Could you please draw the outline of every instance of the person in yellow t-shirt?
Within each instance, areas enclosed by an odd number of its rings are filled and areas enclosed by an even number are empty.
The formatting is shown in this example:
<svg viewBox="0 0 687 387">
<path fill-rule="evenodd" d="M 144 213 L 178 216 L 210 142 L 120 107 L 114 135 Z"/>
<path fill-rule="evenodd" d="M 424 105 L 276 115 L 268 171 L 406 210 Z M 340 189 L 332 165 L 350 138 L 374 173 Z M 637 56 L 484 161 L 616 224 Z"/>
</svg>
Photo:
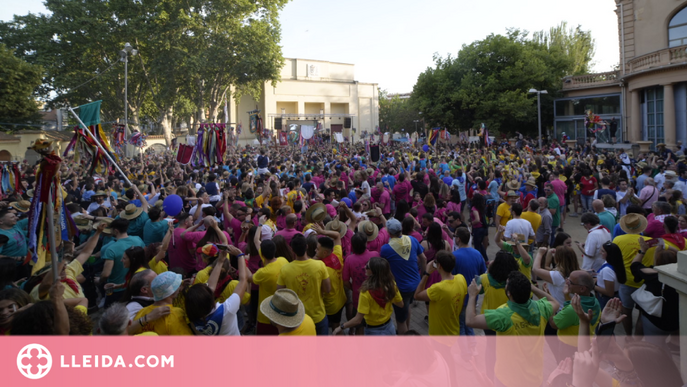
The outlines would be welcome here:
<svg viewBox="0 0 687 387">
<path fill-rule="evenodd" d="M 429 325 L 429 335 L 446 336 L 460 336 L 460 327 L 459 318 L 467 293 L 467 283 L 462 274 L 451 275 L 457 261 L 451 252 L 441 251 L 436 256 L 433 262 L 428 263 L 420 283 L 415 291 L 414 300 L 429 302 L 429 311 L 428 315 Z M 425 289 L 428 278 L 436 269 L 439 273 L 442 280 Z"/>
<path fill-rule="evenodd" d="M 271 240 L 265 240 L 260 243 L 260 254 L 263 260 L 263 267 L 258 269 L 252 276 L 249 273 L 249 279 L 254 284 L 259 286 L 259 305 L 262 305 L 263 301 L 274 294 L 277 288 L 277 280 L 282 267 L 288 263 L 287 259 L 283 257 L 279 257 L 275 258 L 276 250 L 276 244 Z M 256 335 L 278 335 L 279 332 L 276 326 L 271 324 L 270 319 L 262 313 L 262 309 L 259 308 L 257 316 L 257 326 Z"/>
<path fill-rule="evenodd" d="M 393 277 L 388 261 L 380 257 L 372 257 L 365 266 L 367 278 L 361 286 L 357 313 L 355 317 L 339 326 L 333 331 L 334 335 L 343 333 L 346 329 L 356 327 L 364 321 L 366 325 L 364 329 L 364 334 L 369 336 L 396 335 L 396 328 L 391 320 L 391 316 L 393 311 L 392 304 L 402 308 L 404 303 Z"/>
<path fill-rule="evenodd" d="M 192 332 L 186 322 L 186 315 L 183 309 L 172 306 L 174 298 L 179 294 L 182 281 L 181 275 L 173 272 L 164 272 L 156 277 L 151 284 L 153 296 L 155 302 L 151 305 L 140 310 L 136 315 L 134 319 L 143 327 L 143 332 L 154 332 L 160 335 L 192 335 Z M 170 307 L 169 314 L 155 321 L 147 321 L 146 316 L 154 310 L 164 306 Z"/>
<path fill-rule="evenodd" d="M 293 290 L 287 289 L 277 289 L 274 294 L 267 297 L 260 303 L 260 313 L 268 319 L 278 332 L 279 336 L 316 336 L 316 331 L 315 324 L 310 316 L 306 315 L 304 305 Z"/>
<path fill-rule="evenodd" d="M 528 203 L 527 211 L 522 212 L 521 218 L 526 220 L 530 223 L 536 236 L 537 231 L 540 226 L 542 221 L 542 216 L 538 213 L 539 205 L 538 200 L 530 200 L 529 205 Z M 528 241 L 530 245 L 535 242 L 534 238 L 529 238 Z"/>
<path fill-rule="evenodd" d="M 293 290 L 304 304 L 305 312 L 314 320 L 316 327 L 317 335 L 329 335 L 329 328 L 323 298 L 323 294 L 328 294 L 331 290 L 331 283 L 326 265 L 322 261 L 310 259 L 306 255 L 307 242 L 303 235 L 298 234 L 293 237 L 290 244 L 293 251 L 296 256 L 295 260 L 283 266 L 277 279 L 277 289 L 287 288 Z"/>
<path fill-rule="evenodd" d="M 497 208 L 494 222 L 497 226 L 500 225 L 505 227 L 508 221 L 512 219 L 512 216 L 510 208 L 519 198 L 519 194 L 514 191 L 508 191 L 506 197 L 506 201 L 500 204 Z"/>
<path fill-rule="evenodd" d="M 495 385 L 503 385 L 507 387 L 538 386 L 543 383 L 544 330 L 549 319 L 558 308 L 558 302 L 549 294 L 533 286 L 529 279 L 519 271 L 512 271 L 508 276 L 506 287 L 509 302 L 495 309 L 491 309 L 480 315 L 476 315 L 476 298 L 482 288 L 473 280 L 468 288 L 469 297 L 466 312 L 466 324 L 471 327 L 481 329 L 495 331 L 502 339 L 496 341 L 496 356 L 493 371 Z M 536 302 L 529 297 L 532 291 L 539 298 Z M 487 363 L 487 369 L 488 375 L 491 365 Z M 508 339 L 502 336 L 512 336 Z"/>
<path fill-rule="evenodd" d="M 331 286 L 331 291 L 324 295 L 324 304 L 329 326 L 333 329 L 340 324 L 343 310 L 344 311 L 347 301 L 346 293 L 343 284 L 342 274 L 344 265 L 340 231 L 326 230 L 315 223 L 311 228 L 319 235 L 323 235 L 323 237 L 319 237 L 315 257 L 316 259 L 321 261 L 327 266 L 327 270 L 329 274 Z"/>
</svg>

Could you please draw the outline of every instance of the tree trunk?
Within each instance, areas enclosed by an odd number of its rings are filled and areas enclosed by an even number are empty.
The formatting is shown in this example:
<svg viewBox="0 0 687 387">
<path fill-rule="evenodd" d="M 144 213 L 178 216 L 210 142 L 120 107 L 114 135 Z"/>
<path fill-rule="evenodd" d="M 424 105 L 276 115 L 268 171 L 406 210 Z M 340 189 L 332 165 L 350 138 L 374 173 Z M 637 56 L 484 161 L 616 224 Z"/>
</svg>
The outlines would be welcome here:
<svg viewBox="0 0 687 387">
<path fill-rule="evenodd" d="M 163 135 L 164 135 L 167 146 L 171 146 L 172 135 L 173 127 L 172 129 L 173 113 L 173 107 L 169 105 L 165 110 L 161 118 L 161 124 L 163 131 Z"/>
</svg>

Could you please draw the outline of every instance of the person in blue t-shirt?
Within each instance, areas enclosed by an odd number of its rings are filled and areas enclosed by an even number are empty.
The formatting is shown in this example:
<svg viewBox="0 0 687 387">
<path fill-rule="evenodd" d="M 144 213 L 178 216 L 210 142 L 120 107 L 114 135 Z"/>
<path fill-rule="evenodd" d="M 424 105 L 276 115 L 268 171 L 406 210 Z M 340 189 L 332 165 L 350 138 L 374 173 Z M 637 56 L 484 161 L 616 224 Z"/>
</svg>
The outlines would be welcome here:
<svg viewBox="0 0 687 387">
<path fill-rule="evenodd" d="M 468 245 L 470 240 L 471 234 L 467 228 L 463 227 L 458 227 L 455 232 L 457 249 L 453 253 L 456 261 L 456 265 L 452 272 L 453 275 L 460 274 L 470 281 L 477 276 L 484 274 L 487 270 L 484 258 L 480 252 Z M 463 304 L 463 308 L 459 317 L 460 325 L 460 336 L 474 336 L 473 328 L 467 326 L 465 322 L 465 314 L 467 303 L 467 298 Z M 475 342 L 470 342 L 470 346 L 473 350 L 476 344 Z"/>
<path fill-rule="evenodd" d="M 387 230 L 390 237 L 388 244 L 383 245 L 380 252 L 380 256 L 386 259 L 389 263 L 397 285 L 403 299 L 404 306 L 400 308 L 394 305 L 398 333 L 403 334 L 409 330 L 410 316 L 410 304 L 416 288 L 420 281 L 419 268 L 426 268 L 426 258 L 424 254 L 424 250 L 418 241 L 414 237 L 410 236 L 402 235 L 402 225 L 397 219 L 391 219 L 386 224 Z"/>
</svg>

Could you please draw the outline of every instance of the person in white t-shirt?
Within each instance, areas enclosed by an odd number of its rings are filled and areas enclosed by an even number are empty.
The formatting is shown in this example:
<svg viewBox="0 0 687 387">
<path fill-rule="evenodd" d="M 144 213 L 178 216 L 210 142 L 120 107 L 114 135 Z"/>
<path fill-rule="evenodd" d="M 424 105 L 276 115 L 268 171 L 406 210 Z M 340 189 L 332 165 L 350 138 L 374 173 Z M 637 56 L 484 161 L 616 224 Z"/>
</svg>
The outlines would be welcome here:
<svg viewBox="0 0 687 387">
<path fill-rule="evenodd" d="M 601 226 L 599 218 L 596 214 L 586 213 L 582 216 L 581 221 L 584 227 L 588 232 L 587 238 L 584 244 L 576 243 L 583 255 L 582 270 L 591 270 L 598 271 L 605 262 L 602 253 L 602 245 L 607 242 L 611 241 L 611 237 L 610 230 L 607 230 L 602 224 Z"/>
<path fill-rule="evenodd" d="M 522 205 L 519 203 L 514 203 L 511 208 L 513 219 L 508 221 L 505 227 L 504 237 L 508 240 L 510 240 L 513 234 L 519 234 L 524 236 L 524 240 L 527 241 L 530 239 L 534 240 L 535 234 L 531 223 L 527 220 L 521 218 L 521 216 L 523 209 Z"/>
<path fill-rule="evenodd" d="M 602 247 L 601 251 L 602 255 L 606 261 L 597 272 L 597 280 L 595 290 L 601 308 L 605 307 L 606 303 L 611 299 L 618 296 L 620 287 L 620 283 L 616 269 L 616 267 L 625 281 L 626 275 L 622 253 L 618 245 L 611 242 L 606 242 Z"/>
<path fill-rule="evenodd" d="M 547 284 L 548 291 L 558 302 L 562 310 L 566 300 L 564 290 L 566 280 L 573 271 L 580 270 L 577 255 L 571 247 L 567 247 L 563 245 L 555 248 L 540 247 L 532 268 L 532 275 L 544 280 Z M 551 263 L 555 263 L 555 268 L 551 267 Z"/>
</svg>

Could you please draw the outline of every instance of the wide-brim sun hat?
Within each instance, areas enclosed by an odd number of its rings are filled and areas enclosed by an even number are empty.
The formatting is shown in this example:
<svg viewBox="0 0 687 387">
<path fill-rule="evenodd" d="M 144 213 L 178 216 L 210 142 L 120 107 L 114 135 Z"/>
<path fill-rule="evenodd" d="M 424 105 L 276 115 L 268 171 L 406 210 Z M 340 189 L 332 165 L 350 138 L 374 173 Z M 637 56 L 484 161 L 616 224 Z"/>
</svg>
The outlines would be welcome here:
<svg viewBox="0 0 687 387">
<path fill-rule="evenodd" d="M 294 291 L 290 289 L 278 289 L 273 295 L 266 298 L 260 305 L 260 311 L 272 322 L 278 325 L 288 328 L 295 328 L 301 325 L 305 316 L 305 310 L 302 302 Z"/>
<path fill-rule="evenodd" d="M 622 230 L 629 234 L 639 234 L 643 232 L 646 228 L 648 224 L 648 220 L 643 215 L 631 213 L 632 214 L 627 214 L 620 219 L 619 224 Z"/>
<path fill-rule="evenodd" d="M 92 227 L 93 229 L 97 229 L 102 223 L 106 224 L 106 226 L 102 232 L 105 234 L 112 234 L 112 229 L 109 225 L 115 220 L 112 218 L 100 218 L 97 222 L 93 223 Z"/>
<path fill-rule="evenodd" d="M 108 196 L 106 192 L 102 191 L 98 191 L 93 195 L 92 196 L 93 198 L 98 197 L 106 197 Z"/>
<path fill-rule="evenodd" d="M 318 223 L 322 221 L 326 218 L 327 214 L 326 206 L 321 203 L 316 203 L 309 208 L 306 212 L 305 217 L 306 221 L 310 223 Z"/>
<path fill-rule="evenodd" d="M 29 211 L 30 210 L 31 202 L 25 200 L 21 200 L 17 202 L 10 202 L 9 206 L 20 212 L 25 213 Z"/>
<path fill-rule="evenodd" d="M 345 223 L 338 220 L 335 220 L 328 222 L 324 229 L 328 230 L 335 231 L 339 233 L 341 237 L 343 237 L 347 234 L 348 227 Z"/>
<path fill-rule="evenodd" d="M 358 229 L 359 232 L 363 232 L 367 237 L 367 241 L 369 242 L 374 240 L 377 238 L 379 231 L 377 225 L 372 222 L 368 220 L 369 221 L 364 221 L 360 223 L 359 222 Z"/>
<path fill-rule="evenodd" d="M 516 190 L 520 189 L 520 183 L 516 180 L 510 180 L 506 185 L 509 190 Z"/>
<path fill-rule="evenodd" d="M 143 210 L 143 209 L 139 207 L 138 207 L 134 204 L 128 204 L 125 208 L 124 212 L 120 214 L 120 217 L 124 219 L 131 220 L 136 218 L 142 214 Z"/>
</svg>

